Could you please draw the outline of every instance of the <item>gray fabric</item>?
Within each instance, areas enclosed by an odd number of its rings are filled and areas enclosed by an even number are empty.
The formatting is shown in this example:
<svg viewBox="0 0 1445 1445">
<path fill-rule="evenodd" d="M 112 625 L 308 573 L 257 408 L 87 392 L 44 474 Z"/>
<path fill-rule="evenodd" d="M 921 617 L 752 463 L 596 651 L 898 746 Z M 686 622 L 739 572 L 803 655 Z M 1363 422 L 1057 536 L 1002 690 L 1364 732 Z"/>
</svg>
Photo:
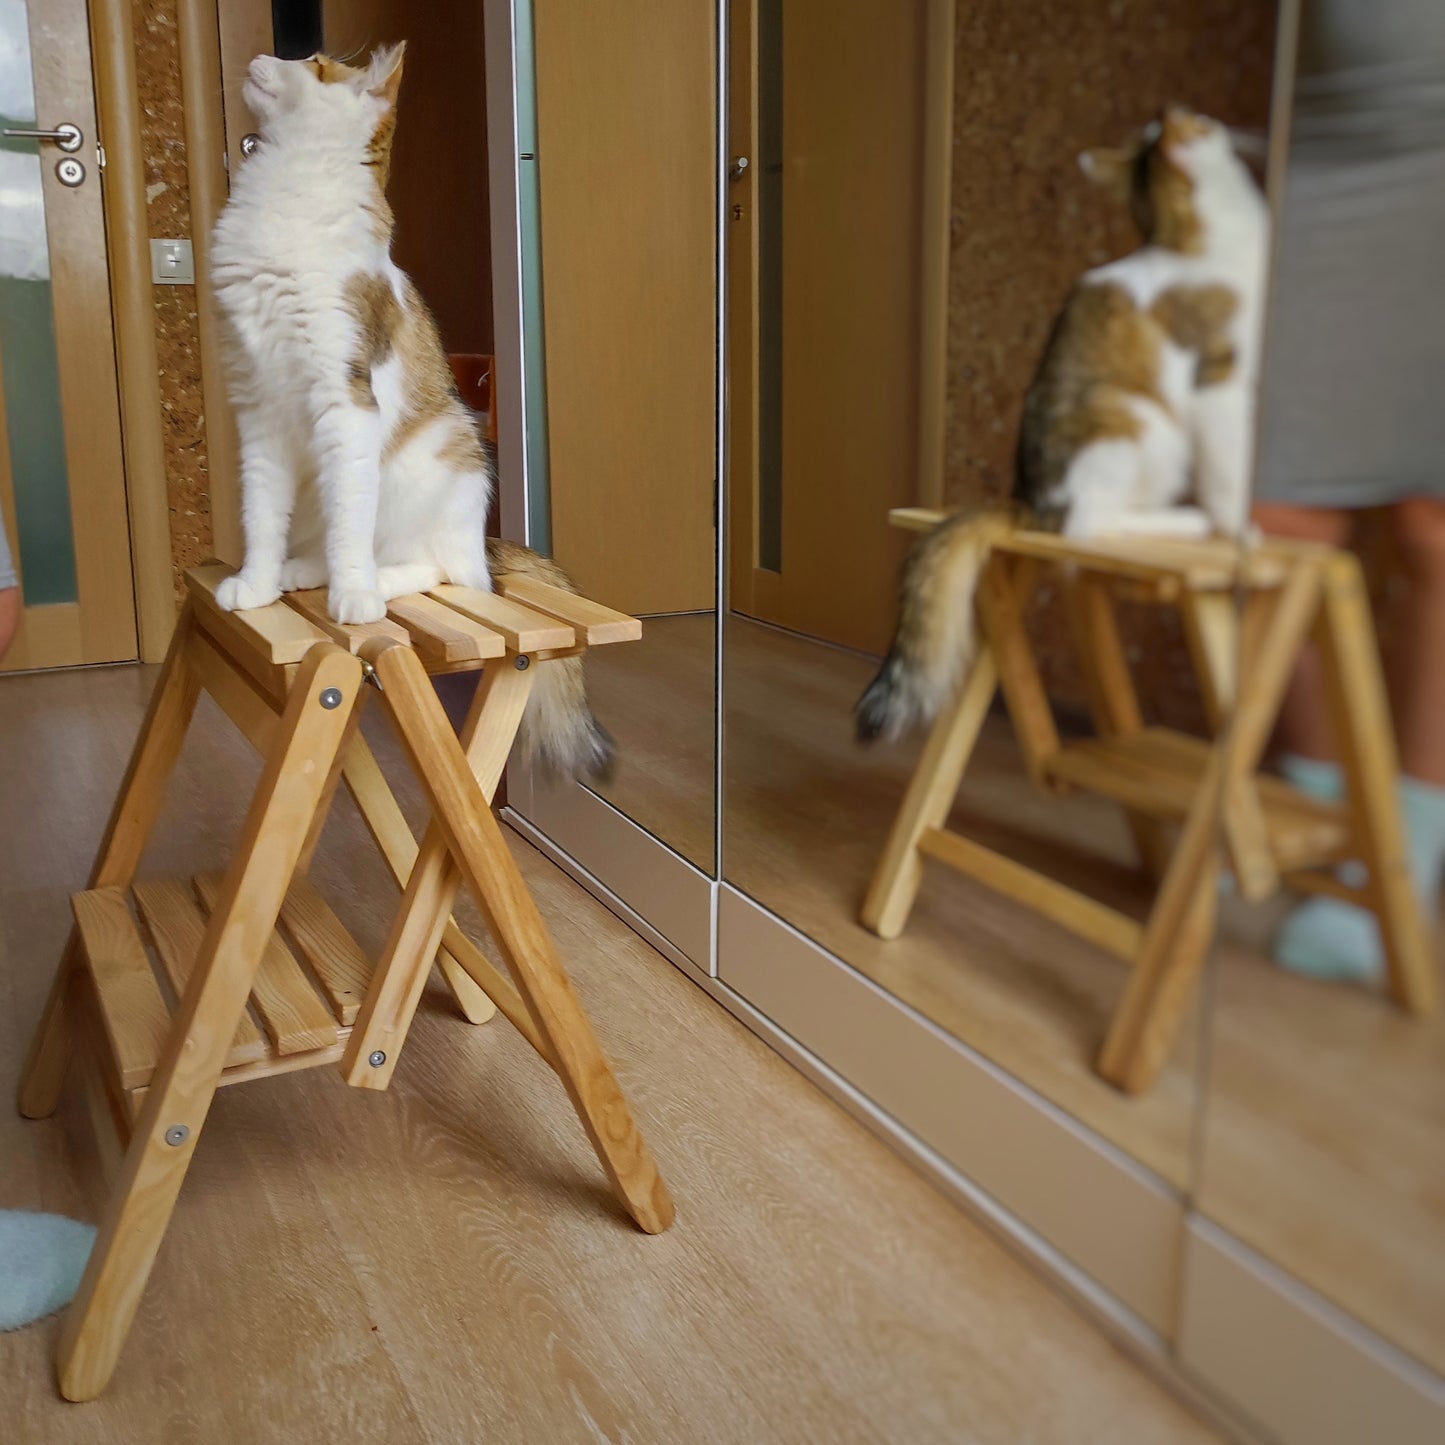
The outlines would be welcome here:
<svg viewBox="0 0 1445 1445">
<path fill-rule="evenodd" d="M 0 517 L 0 590 L 16 587 L 18 582 L 3 517 Z"/>
<path fill-rule="evenodd" d="M 1296 96 L 1295 136 L 1286 183 L 1263 401 L 1257 499 L 1344 508 L 1380 505 L 1412 496 L 1445 495 L 1445 0 L 1307 0 L 1305 41 Z"/>
</svg>

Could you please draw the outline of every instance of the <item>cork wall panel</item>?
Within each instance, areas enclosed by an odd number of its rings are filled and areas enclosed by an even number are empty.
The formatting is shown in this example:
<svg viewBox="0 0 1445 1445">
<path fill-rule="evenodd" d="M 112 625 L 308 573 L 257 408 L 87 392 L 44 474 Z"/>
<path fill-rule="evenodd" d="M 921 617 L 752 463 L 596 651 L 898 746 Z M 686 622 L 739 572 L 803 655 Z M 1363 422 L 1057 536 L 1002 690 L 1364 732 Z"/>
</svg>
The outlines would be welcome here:
<svg viewBox="0 0 1445 1445">
<path fill-rule="evenodd" d="M 962 0 L 958 3 L 951 212 L 945 494 L 950 507 L 1005 496 L 1011 486 L 1022 401 L 1058 310 L 1080 272 L 1132 250 L 1139 238 L 1125 213 L 1084 178 L 1076 159 L 1089 146 L 1117 144 L 1170 101 L 1191 105 L 1230 124 L 1263 128 L 1268 115 L 1276 6 L 1268 0 Z M 1128 618 L 1130 650 L 1149 660 L 1144 687 L 1161 715 L 1178 724 L 1197 718 L 1187 660 L 1173 619 L 1136 613 Z M 1057 598 L 1036 623 L 1051 692 L 1062 701 L 1083 702 Z"/>
<path fill-rule="evenodd" d="M 209 556 L 212 544 L 195 286 L 155 286 L 154 296 L 173 560 L 178 585 L 182 571 Z M 149 235 L 156 238 L 188 238 L 191 228 L 181 100 L 175 0 L 132 0 L 137 47 L 136 61 L 146 173 Z"/>
</svg>

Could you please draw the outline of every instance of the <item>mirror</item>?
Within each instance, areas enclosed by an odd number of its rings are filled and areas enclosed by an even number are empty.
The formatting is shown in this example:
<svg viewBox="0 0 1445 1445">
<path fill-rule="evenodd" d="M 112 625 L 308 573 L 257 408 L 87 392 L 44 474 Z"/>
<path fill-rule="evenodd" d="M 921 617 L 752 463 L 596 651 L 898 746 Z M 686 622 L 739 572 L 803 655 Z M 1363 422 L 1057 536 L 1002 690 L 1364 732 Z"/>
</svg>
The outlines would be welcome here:
<svg viewBox="0 0 1445 1445">
<path fill-rule="evenodd" d="M 524 236 L 529 185 L 534 185 L 539 326 L 546 412 L 528 428 L 545 427 L 545 457 L 528 478 L 535 497 L 545 495 L 546 544 L 587 596 L 644 619 L 641 642 L 593 650 L 587 659 L 589 696 L 618 747 L 614 774 L 589 784 L 599 795 L 706 873 L 713 872 L 715 848 L 716 533 L 716 104 L 714 19 L 709 6 L 629 2 L 589 8 L 547 3 L 533 6 L 535 73 L 535 157 L 523 153 Z"/>
<path fill-rule="evenodd" d="M 1050 500 L 1057 457 L 1084 448 L 1067 417 L 1026 416 L 1024 403 L 1048 413 L 1075 364 L 1127 368 L 1123 354 L 1071 360 L 1058 318 L 1081 276 L 1140 247 L 1140 226 L 1182 256 L 1194 246 L 1147 155 L 1205 157 L 1220 236 L 1243 214 L 1249 231 L 1234 298 L 1189 298 L 1190 325 L 1117 287 L 1089 293 L 1109 313 L 1068 322 L 1095 329 L 1102 353 L 1127 332 L 1155 364 L 1185 356 L 1184 388 L 1231 376 L 1239 434 L 1248 437 L 1254 353 L 1215 345 L 1222 331 L 1253 338 L 1265 258 L 1263 193 L 1230 142 L 1262 152 L 1270 106 L 1275 9 L 1238 0 L 1108 6 L 912 0 L 902 5 L 757 0 L 732 6 L 729 381 L 728 611 L 724 630 L 724 879 L 1179 1188 L 1189 1187 L 1198 1057 L 1196 991 L 1155 988 L 1156 975 L 1183 949 L 1191 986 L 1210 944 L 1218 885 L 1194 886 L 1215 843 L 1212 820 L 1191 841 L 1201 854 L 1164 932 L 1146 928 L 1177 840 L 1183 836 L 1222 702 L 1199 683 L 1220 662 L 1217 620 L 1232 604 L 1234 544 L 1181 530 L 1168 566 L 1157 566 L 1150 534 L 1092 552 L 1082 572 Z M 1022 435 L 1034 446 L 1035 516 L 1007 512 Z M 879 709 L 862 708 L 862 730 L 886 735 L 860 745 L 854 711 L 891 647 Z M 1001 677 L 964 665 L 974 585 L 982 657 Z M 1137 443 L 1132 415 L 1095 421 L 1100 442 Z M 1149 946 L 1155 961 L 1140 992 L 1125 961 Z M 908 556 L 913 609 L 899 626 L 899 572 Z M 974 531 L 934 532 L 942 512 L 966 512 Z M 1183 575 L 1208 598 L 1182 623 Z M 1228 509 L 1188 517 L 1206 532 Z M 1247 494 L 1236 474 L 1232 505 L 1242 516 Z"/>
<path fill-rule="evenodd" d="M 1430 4 L 1375 6 L 1304 0 L 1266 366 L 1255 506 L 1264 552 L 1319 569 L 1321 595 L 1312 638 L 1291 651 L 1266 787 L 1293 789 L 1295 814 L 1314 811 L 1315 846 L 1297 850 L 1283 890 L 1255 904 L 1233 898 L 1224 911 L 1214 985 L 1198 1204 L 1203 1213 L 1434 1371 L 1445 1372 L 1445 1253 L 1441 1250 L 1445 1168 L 1445 1022 L 1439 1010 L 1439 897 L 1445 856 L 1445 268 L 1445 10 Z"/>
</svg>

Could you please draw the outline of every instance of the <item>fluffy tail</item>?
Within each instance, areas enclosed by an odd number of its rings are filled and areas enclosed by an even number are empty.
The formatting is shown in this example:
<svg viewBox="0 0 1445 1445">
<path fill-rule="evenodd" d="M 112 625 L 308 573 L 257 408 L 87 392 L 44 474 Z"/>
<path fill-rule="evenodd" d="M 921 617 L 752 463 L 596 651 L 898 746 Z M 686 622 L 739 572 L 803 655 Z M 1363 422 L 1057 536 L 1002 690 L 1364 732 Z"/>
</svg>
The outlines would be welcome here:
<svg viewBox="0 0 1445 1445">
<path fill-rule="evenodd" d="M 604 779 L 611 773 L 615 757 L 614 741 L 593 715 L 586 696 L 582 657 L 555 660 L 540 669 L 524 713 L 517 742 L 523 762 L 537 761 L 549 772 L 566 776 L 584 775 Z M 519 574 L 575 594 L 578 590 L 557 563 L 517 543 L 488 538 L 488 560 L 492 575 Z"/>
<path fill-rule="evenodd" d="M 941 523 L 915 546 L 903 568 L 899 619 L 891 647 L 879 671 L 854 708 L 858 740 L 867 743 L 880 737 L 892 740 L 933 719 L 952 698 L 973 659 L 975 647 L 974 599 L 979 577 L 993 539 L 1015 521 L 1007 510 L 953 515 Z"/>
</svg>

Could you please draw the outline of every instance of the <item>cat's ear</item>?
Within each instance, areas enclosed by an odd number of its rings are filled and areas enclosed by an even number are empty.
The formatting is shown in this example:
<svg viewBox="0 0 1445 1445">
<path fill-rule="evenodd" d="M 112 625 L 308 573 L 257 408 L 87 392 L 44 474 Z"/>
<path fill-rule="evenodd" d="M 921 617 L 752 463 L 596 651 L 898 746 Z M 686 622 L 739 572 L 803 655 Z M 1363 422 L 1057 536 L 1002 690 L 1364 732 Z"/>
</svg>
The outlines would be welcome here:
<svg viewBox="0 0 1445 1445">
<path fill-rule="evenodd" d="M 1132 151 L 1116 148 L 1096 148 L 1083 152 L 1079 157 L 1079 164 L 1085 175 L 1095 184 L 1106 190 L 1121 200 L 1127 200 L 1131 193 L 1135 155 Z"/>
<path fill-rule="evenodd" d="M 373 55 L 366 74 L 368 92 L 390 106 L 395 107 L 402 75 L 405 44 L 403 40 L 395 45 L 379 48 Z"/>
</svg>

